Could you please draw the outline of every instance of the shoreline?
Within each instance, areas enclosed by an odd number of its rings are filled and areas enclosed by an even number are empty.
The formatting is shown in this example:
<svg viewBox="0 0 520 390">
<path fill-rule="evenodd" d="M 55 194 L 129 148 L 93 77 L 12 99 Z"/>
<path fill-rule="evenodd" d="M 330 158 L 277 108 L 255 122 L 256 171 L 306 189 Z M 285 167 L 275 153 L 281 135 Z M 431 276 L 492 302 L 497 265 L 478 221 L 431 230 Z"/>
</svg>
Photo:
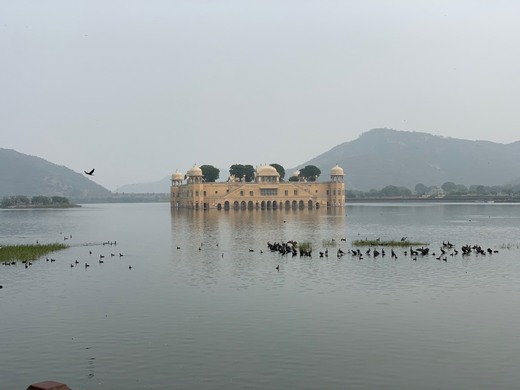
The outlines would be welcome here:
<svg viewBox="0 0 520 390">
<path fill-rule="evenodd" d="M 351 203 L 366 203 L 405 202 L 428 203 L 486 203 L 490 204 L 497 203 L 520 203 L 520 197 L 492 196 L 466 196 L 462 197 L 454 197 L 432 198 L 404 197 L 395 197 L 373 198 L 346 198 L 346 204 Z"/>
</svg>

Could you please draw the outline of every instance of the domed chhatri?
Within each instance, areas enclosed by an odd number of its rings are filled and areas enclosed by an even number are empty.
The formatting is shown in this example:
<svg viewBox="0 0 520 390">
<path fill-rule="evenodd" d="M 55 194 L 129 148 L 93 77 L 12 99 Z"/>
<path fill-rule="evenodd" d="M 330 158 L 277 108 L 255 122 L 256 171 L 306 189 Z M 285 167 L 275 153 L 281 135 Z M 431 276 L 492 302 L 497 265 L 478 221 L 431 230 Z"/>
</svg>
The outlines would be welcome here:
<svg viewBox="0 0 520 390">
<path fill-rule="evenodd" d="M 171 175 L 171 208 L 209 209 L 317 209 L 323 207 L 344 207 L 345 201 L 344 170 L 336 164 L 330 171 L 330 181 L 324 182 L 297 180 L 282 181 L 276 168 L 270 165 L 260 165 L 256 167 L 253 180 L 248 182 L 244 178 L 236 178 L 232 176 L 225 182 L 205 182 L 202 169 L 196 165 L 189 169 L 185 175 L 177 171 Z M 300 173 L 296 171 L 290 176 L 298 178 Z"/>
<path fill-rule="evenodd" d="M 336 164 L 331 170 L 330 172 L 331 176 L 343 176 L 344 174 L 344 170 Z"/>
<path fill-rule="evenodd" d="M 276 169 L 273 166 L 269 165 L 263 165 L 256 168 L 256 176 L 266 176 L 279 177 L 280 175 Z"/>
<path fill-rule="evenodd" d="M 273 166 L 269 165 L 263 165 L 257 167 L 255 173 L 255 182 L 258 183 L 278 183 L 279 181 L 280 175 L 276 169 Z"/>
<path fill-rule="evenodd" d="M 188 170 L 187 175 L 189 177 L 202 177 L 203 175 L 202 171 L 200 167 L 196 165 L 193 166 L 193 167 Z"/>
<path fill-rule="evenodd" d="M 178 180 L 182 181 L 184 176 L 183 175 L 180 171 L 179 173 L 177 169 L 176 172 L 174 172 L 171 176 L 171 180 L 175 180 L 178 181 Z"/>
</svg>

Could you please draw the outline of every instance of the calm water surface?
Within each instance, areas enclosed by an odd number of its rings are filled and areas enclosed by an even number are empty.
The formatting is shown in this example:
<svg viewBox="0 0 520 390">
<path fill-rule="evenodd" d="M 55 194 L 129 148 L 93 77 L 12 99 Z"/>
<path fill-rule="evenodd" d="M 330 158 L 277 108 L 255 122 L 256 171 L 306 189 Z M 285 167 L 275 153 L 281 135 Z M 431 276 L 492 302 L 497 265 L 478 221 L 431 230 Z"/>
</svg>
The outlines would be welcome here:
<svg viewBox="0 0 520 390">
<path fill-rule="evenodd" d="M 109 204 L 62 210 L 0 210 L 0 243 L 66 242 L 71 248 L 50 255 L 56 262 L 40 259 L 27 269 L 21 265 L 0 267 L 0 389 L 24 389 L 31 383 L 51 379 L 66 383 L 73 389 L 262 389 L 271 388 L 328 389 L 520 389 L 520 204 L 356 204 L 339 211 L 171 211 L 168 204 Z M 335 256 L 338 249 L 351 250 L 353 241 L 360 238 L 394 240 L 407 236 L 410 240 L 428 242 L 433 254 L 414 261 L 397 248 L 398 258 Z M 442 242 L 450 240 L 458 248 L 466 243 L 500 251 L 489 256 L 447 256 L 447 262 L 436 260 Z M 266 242 L 309 241 L 314 247 L 313 258 L 285 256 L 268 251 Z M 329 257 L 319 257 L 318 252 L 329 248 Z M 109 240 L 117 245 L 102 245 Z"/>
</svg>

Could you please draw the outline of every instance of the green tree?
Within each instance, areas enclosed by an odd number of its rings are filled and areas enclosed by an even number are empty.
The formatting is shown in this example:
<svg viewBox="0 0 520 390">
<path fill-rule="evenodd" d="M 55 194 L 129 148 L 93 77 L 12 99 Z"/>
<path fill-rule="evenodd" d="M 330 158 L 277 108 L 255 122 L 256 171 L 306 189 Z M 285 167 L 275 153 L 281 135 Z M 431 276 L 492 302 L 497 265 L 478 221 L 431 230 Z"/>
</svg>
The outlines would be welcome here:
<svg viewBox="0 0 520 390">
<path fill-rule="evenodd" d="M 255 168 L 251 165 L 234 164 L 230 167 L 229 171 L 230 175 L 234 175 L 237 180 L 242 181 L 250 182 L 254 179 Z"/>
<path fill-rule="evenodd" d="M 301 169 L 300 170 L 300 176 L 308 181 L 316 181 L 318 177 L 319 177 L 321 173 L 320 169 L 313 165 L 308 165 Z"/>
<path fill-rule="evenodd" d="M 290 182 L 298 182 L 299 180 L 299 178 L 295 176 L 291 176 L 288 180 Z"/>
<path fill-rule="evenodd" d="M 238 180 L 242 180 L 245 174 L 245 169 L 244 165 L 240 164 L 233 164 L 229 169 L 229 171 L 230 175 L 235 177 Z"/>
<path fill-rule="evenodd" d="M 246 182 L 250 182 L 253 181 L 255 174 L 255 168 L 251 165 L 246 165 L 244 166 L 245 180 Z"/>
<path fill-rule="evenodd" d="M 448 194 L 452 193 L 456 191 L 457 186 L 455 183 L 451 182 L 444 182 L 441 187 L 444 192 Z"/>
<path fill-rule="evenodd" d="M 425 195 L 428 191 L 428 187 L 422 183 L 418 183 L 417 185 L 416 183 L 415 190 L 414 188 L 416 194 L 419 195 Z"/>
<path fill-rule="evenodd" d="M 457 184 L 455 188 L 454 194 L 455 193 L 459 195 L 466 195 L 468 192 L 468 190 L 466 186 L 461 184 Z"/>
<path fill-rule="evenodd" d="M 219 175 L 220 171 L 219 169 L 211 165 L 203 165 L 199 167 L 202 171 L 203 176 L 205 181 L 208 182 L 214 182 L 219 179 Z"/>
<path fill-rule="evenodd" d="M 31 198 L 31 203 L 34 205 L 48 205 L 52 202 L 50 198 L 46 196 L 35 196 Z"/>
<path fill-rule="evenodd" d="M 280 176 L 280 181 L 282 181 L 284 179 L 285 175 L 285 171 L 284 167 L 276 163 L 269 164 L 276 169 Z"/>
<path fill-rule="evenodd" d="M 53 196 L 52 199 L 52 203 L 55 204 L 69 204 L 69 200 L 67 198 L 58 196 Z"/>
</svg>

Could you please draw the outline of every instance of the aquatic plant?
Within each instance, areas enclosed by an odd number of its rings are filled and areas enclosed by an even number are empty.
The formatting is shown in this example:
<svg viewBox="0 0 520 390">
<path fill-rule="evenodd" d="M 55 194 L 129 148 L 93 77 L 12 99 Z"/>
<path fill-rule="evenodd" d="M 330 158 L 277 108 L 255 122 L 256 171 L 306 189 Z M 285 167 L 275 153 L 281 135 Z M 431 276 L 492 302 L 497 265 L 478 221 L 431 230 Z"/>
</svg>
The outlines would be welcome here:
<svg viewBox="0 0 520 390">
<path fill-rule="evenodd" d="M 298 245 L 299 250 L 306 252 L 312 251 L 312 243 L 308 241 L 303 241 L 305 242 L 300 242 Z"/>
<path fill-rule="evenodd" d="M 322 242 L 322 246 L 325 247 L 335 247 L 337 244 L 335 240 L 336 239 L 332 239 L 328 240 L 324 239 Z"/>
<path fill-rule="evenodd" d="M 519 249 L 520 247 L 520 245 L 518 244 L 508 243 L 504 243 L 499 247 L 502 249 L 509 249 L 507 250 L 516 249 L 514 248 Z"/>
<path fill-rule="evenodd" d="M 49 253 L 68 248 L 68 245 L 57 243 L 50 244 L 40 244 L 18 245 L 0 245 L 0 261 L 35 260 Z"/>
<path fill-rule="evenodd" d="M 363 239 L 365 240 L 355 240 L 351 245 L 358 246 L 381 246 L 398 247 L 421 246 L 429 245 L 429 243 L 421 242 L 417 242 L 406 240 L 391 240 L 383 241 L 379 239 L 373 240 Z"/>
</svg>

